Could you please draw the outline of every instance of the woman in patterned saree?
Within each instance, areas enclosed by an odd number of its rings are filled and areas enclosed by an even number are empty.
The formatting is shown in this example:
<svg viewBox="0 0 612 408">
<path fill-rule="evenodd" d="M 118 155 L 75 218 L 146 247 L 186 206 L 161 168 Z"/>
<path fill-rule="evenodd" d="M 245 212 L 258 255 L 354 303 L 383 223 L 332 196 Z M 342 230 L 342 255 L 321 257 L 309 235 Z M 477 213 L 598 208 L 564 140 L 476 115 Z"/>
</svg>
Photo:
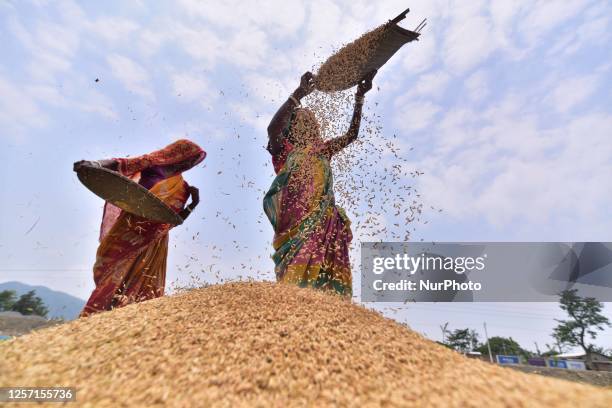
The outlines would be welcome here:
<svg viewBox="0 0 612 408">
<path fill-rule="evenodd" d="M 93 270 L 95 287 L 80 316 L 87 316 L 95 313 L 162 296 L 164 292 L 168 246 L 168 233 L 172 225 L 154 222 L 121 210 L 110 203 L 105 204 L 101 228 L 99 245 Z M 83 164 L 99 165 L 119 172 L 131 178 L 152 192 L 185 219 L 199 203 L 199 194 L 198 189 L 185 183 L 181 173 L 195 166 L 205 158 L 206 154 L 199 146 L 188 140 L 179 140 L 156 152 L 132 158 L 123 158 L 90 162 L 83 161 L 75 163 L 75 170 Z M 190 195 L 191 203 L 185 206 Z"/>
<path fill-rule="evenodd" d="M 300 106 L 300 100 L 313 91 L 313 76 L 309 71 L 302 76 L 300 85 L 274 116 L 268 128 L 269 141 L 267 149 L 271 154 L 275 171 L 277 175 L 264 198 L 264 210 L 274 229 L 273 245 L 275 252 L 272 257 L 275 263 L 275 272 L 278 281 L 334 291 L 350 298 L 352 291 L 352 281 L 349 256 L 349 245 L 352 238 L 349 221 L 342 208 L 335 205 L 332 174 L 330 162 L 334 155 L 354 141 L 358 136 L 365 93 L 371 89 L 375 70 L 358 84 L 353 114 L 349 129 L 343 136 L 324 141 L 321 137 L 319 124 L 311 111 Z"/>
</svg>

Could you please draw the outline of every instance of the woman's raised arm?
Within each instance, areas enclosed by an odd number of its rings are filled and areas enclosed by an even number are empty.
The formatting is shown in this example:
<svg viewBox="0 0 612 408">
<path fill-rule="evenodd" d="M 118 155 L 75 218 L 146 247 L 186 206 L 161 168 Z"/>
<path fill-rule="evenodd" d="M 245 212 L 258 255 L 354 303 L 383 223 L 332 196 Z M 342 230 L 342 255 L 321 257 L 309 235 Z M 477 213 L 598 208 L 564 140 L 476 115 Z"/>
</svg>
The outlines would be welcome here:
<svg viewBox="0 0 612 408">
<path fill-rule="evenodd" d="M 269 138 L 267 149 L 272 155 L 276 155 L 282 151 L 284 135 L 283 136 L 283 131 L 289 123 L 293 110 L 300 106 L 301 99 L 311 93 L 314 88 L 314 76 L 311 72 L 307 72 L 302 75 L 299 87 L 293 92 L 289 98 L 279 109 L 273 117 L 267 129 Z"/>
<path fill-rule="evenodd" d="M 376 69 L 370 73 L 362 80 L 358 83 L 357 91 L 355 97 L 355 103 L 352 117 L 348 131 L 342 136 L 334 138 L 325 143 L 324 152 L 330 158 L 343 149 L 355 140 L 356 140 L 359 132 L 362 115 L 362 111 L 365 95 L 368 91 L 372 89 L 372 81 L 377 72 Z"/>
</svg>

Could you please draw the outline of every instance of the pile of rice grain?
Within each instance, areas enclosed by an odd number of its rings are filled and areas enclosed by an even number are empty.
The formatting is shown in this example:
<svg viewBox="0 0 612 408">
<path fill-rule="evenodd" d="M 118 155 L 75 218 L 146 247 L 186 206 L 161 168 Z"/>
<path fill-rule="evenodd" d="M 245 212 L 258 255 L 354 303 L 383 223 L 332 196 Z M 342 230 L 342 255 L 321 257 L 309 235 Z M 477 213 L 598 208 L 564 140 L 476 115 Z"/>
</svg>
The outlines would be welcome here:
<svg viewBox="0 0 612 408">
<path fill-rule="evenodd" d="M 155 406 L 294 406 L 298 405 L 331 406 L 518 406 L 612 406 L 612 393 L 601 389 L 522 373 L 467 359 L 426 339 L 393 321 L 332 295 L 291 286 L 268 283 L 233 283 L 204 288 L 127 307 L 30 334 L 0 345 L 0 386 L 72 386 L 77 388 L 78 407 Z"/>
</svg>

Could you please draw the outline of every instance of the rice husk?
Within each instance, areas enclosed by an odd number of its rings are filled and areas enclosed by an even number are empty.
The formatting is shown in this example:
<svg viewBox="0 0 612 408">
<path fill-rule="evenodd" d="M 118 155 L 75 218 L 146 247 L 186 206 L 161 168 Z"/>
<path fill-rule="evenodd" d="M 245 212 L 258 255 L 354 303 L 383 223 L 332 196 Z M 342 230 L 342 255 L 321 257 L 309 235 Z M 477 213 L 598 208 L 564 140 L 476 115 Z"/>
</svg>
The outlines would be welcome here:
<svg viewBox="0 0 612 408">
<path fill-rule="evenodd" d="M 251 282 L 217 285 L 132 305 L 26 335 L 0 345 L 0 386 L 76 386 L 77 407 L 156 406 L 439 406 L 573 407 L 577 406 L 612 407 L 612 393 L 598 388 L 522 373 L 466 358 L 426 339 L 407 328 L 374 312 L 327 293 L 287 285 Z"/>
</svg>

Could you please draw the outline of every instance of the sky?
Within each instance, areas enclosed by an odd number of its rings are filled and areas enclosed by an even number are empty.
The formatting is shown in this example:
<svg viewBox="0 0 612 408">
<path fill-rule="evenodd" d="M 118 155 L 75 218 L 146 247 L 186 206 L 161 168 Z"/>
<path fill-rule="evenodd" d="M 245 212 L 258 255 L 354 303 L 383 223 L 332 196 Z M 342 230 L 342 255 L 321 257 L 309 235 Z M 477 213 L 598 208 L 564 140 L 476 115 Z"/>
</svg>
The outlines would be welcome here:
<svg viewBox="0 0 612 408">
<path fill-rule="evenodd" d="M 103 202 L 79 184 L 71 165 L 76 160 L 134 156 L 154 150 L 185 136 L 209 152 L 205 162 L 184 175 L 189 183 L 200 187 L 201 203 L 187 223 L 171 231 L 167 286 L 172 287 L 240 278 L 273 279 L 271 232 L 260 202 L 274 175 L 265 147 L 267 124 L 277 108 L 299 83 L 299 77 L 338 47 L 411 7 L 403 26 L 412 29 L 425 17 L 429 21 L 419 41 L 408 44 L 377 74 L 374 90 L 367 96 L 366 109 L 379 117 L 381 146 L 393 137 L 404 168 L 424 173 L 412 181 L 426 210 L 418 225 L 405 226 L 412 231 L 411 239 L 430 241 L 611 241 L 612 115 L 612 5 L 605 0 L 523 1 L 261 1 L 60 2 L 0 0 L 0 260 L 0 280 L 45 285 L 86 299 L 93 288 L 92 271 Z M 564 317 L 555 303 L 425 304 L 407 306 L 370 305 L 433 339 L 441 339 L 440 325 L 448 321 L 451 329 L 469 327 L 481 332 L 486 320 L 489 335 L 511 336 L 528 349 L 545 348 L 556 319 Z M 597 344 L 612 349 L 612 331 L 606 331 Z M 395 163 L 396 158 L 388 154 L 383 162 L 371 162 L 374 169 Z M 381 223 L 396 224 L 391 207 Z M 605 313 L 612 319 L 612 305 L 606 305 Z M 354 243 L 367 238 L 356 233 Z M 351 257 L 359 259 L 358 244 Z"/>
</svg>

